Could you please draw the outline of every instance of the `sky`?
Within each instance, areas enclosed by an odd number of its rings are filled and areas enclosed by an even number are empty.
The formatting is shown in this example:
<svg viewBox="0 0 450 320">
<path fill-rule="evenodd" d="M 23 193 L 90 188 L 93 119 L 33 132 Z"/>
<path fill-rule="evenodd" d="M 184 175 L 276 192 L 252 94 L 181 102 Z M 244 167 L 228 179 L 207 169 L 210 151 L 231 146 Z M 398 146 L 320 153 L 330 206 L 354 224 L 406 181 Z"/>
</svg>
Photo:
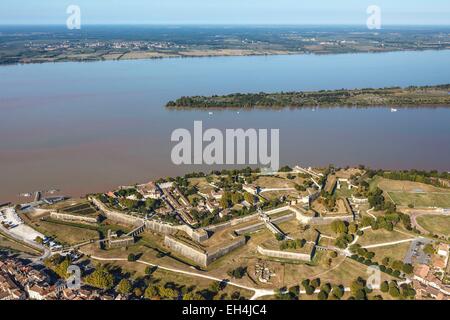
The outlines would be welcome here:
<svg viewBox="0 0 450 320">
<path fill-rule="evenodd" d="M 260 24 L 293 24 L 350 24 L 365 25 L 368 17 L 366 10 L 371 5 L 378 5 L 381 9 L 382 23 L 386 25 L 450 25 L 450 0 L 306 0 L 127 0 L 0 0 L 0 24 L 65 24 L 68 16 L 66 10 L 69 5 L 78 5 L 81 10 L 81 20 L 83 24 Z"/>
</svg>

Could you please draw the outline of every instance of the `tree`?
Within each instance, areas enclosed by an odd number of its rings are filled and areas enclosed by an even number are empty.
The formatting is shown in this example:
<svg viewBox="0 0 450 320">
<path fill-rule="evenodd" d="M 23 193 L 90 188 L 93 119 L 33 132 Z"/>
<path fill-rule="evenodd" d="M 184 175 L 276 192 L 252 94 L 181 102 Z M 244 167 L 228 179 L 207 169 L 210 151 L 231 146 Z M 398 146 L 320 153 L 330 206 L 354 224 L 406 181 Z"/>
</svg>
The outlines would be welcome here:
<svg viewBox="0 0 450 320">
<path fill-rule="evenodd" d="M 236 192 L 232 194 L 231 199 L 232 203 L 234 204 L 238 204 L 242 202 L 243 198 L 243 197 L 240 193 Z"/>
<path fill-rule="evenodd" d="M 435 251 L 434 247 L 430 244 L 426 244 L 423 250 L 423 252 L 429 255 L 433 255 L 435 252 Z"/>
<path fill-rule="evenodd" d="M 284 239 L 284 236 L 282 234 L 278 233 L 276 233 L 275 236 L 276 240 L 281 241 L 285 240 Z"/>
<path fill-rule="evenodd" d="M 145 274 L 147 275 L 151 275 L 154 271 L 154 267 L 148 266 L 145 268 Z"/>
<path fill-rule="evenodd" d="M 338 220 L 334 220 L 331 225 L 332 229 L 334 232 L 340 234 L 345 233 L 349 230 L 348 229 L 344 221 Z"/>
<path fill-rule="evenodd" d="M 297 284 L 297 286 L 292 286 L 294 287 L 289 288 L 289 293 L 293 299 L 298 299 L 298 298 L 300 294 L 300 288 Z"/>
<path fill-rule="evenodd" d="M 344 293 L 344 291 L 342 287 L 340 286 L 334 285 L 332 291 L 332 295 L 336 297 L 337 299 L 341 299 L 343 297 Z"/>
<path fill-rule="evenodd" d="M 34 241 L 37 243 L 42 245 L 44 240 L 39 236 L 37 236 Z"/>
<path fill-rule="evenodd" d="M 389 290 L 389 283 L 387 281 L 383 281 L 385 282 L 382 282 L 380 286 L 380 290 L 385 293 L 387 293 Z"/>
<path fill-rule="evenodd" d="M 132 253 L 130 253 L 127 258 L 128 261 L 131 262 L 137 261 L 136 260 L 136 255 L 135 255 Z"/>
<path fill-rule="evenodd" d="M 402 270 L 405 274 L 412 274 L 412 273 L 414 269 L 414 267 L 410 264 L 404 264 Z"/>
<path fill-rule="evenodd" d="M 254 204 L 254 195 L 251 194 L 247 192 L 244 195 L 244 200 L 252 205 Z"/>
<path fill-rule="evenodd" d="M 100 267 L 88 276 L 86 277 L 85 282 L 90 285 L 98 288 L 107 290 L 112 288 L 114 284 L 114 278 L 112 274 L 105 268 L 104 267 Z"/>
<path fill-rule="evenodd" d="M 309 295 L 313 295 L 315 291 L 315 288 L 312 286 L 309 285 L 305 287 L 306 294 Z"/>
<path fill-rule="evenodd" d="M 291 168 L 288 166 L 284 166 L 280 168 L 279 171 L 280 172 L 292 172 L 292 168 Z"/>
<path fill-rule="evenodd" d="M 389 289 L 389 293 L 392 297 L 396 298 L 400 297 L 400 292 L 398 287 L 396 286 L 391 286 Z"/>
<path fill-rule="evenodd" d="M 62 278 L 67 278 L 69 275 L 67 271 L 70 265 L 71 264 L 69 259 L 64 259 L 62 262 L 57 265 L 54 269 L 55 273 L 59 275 Z"/>
<path fill-rule="evenodd" d="M 144 294 L 141 288 L 138 287 L 134 289 L 133 292 L 135 296 L 139 298 L 142 297 L 143 293 Z"/>
<path fill-rule="evenodd" d="M 231 200 L 227 197 L 224 195 L 227 193 L 224 193 L 224 194 L 220 200 L 219 202 L 221 207 L 224 209 L 226 209 L 230 207 L 231 205 Z"/>
<path fill-rule="evenodd" d="M 177 299 L 179 296 L 179 291 L 172 288 L 164 287 L 160 287 L 159 290 L 159 294 L 162 299 L 166 299 L 171 300 Z"/>
<path fill-rule="evenodd" d="M 197 293 L 195 293 L 192 291 L 183 295 L 182 298 L 184 300 L 197 300 L 195 301 L 201 300 L 205 300 L 203 296 Z"/>
<path fill-rule="evenodd" d="M 117 291 L 121 294 L 126 295 L 130 294 L 133 288 L 131 283 L 130 281 L 126 279 L 122 279 L 119 283 L 117 289 Z"/>
<path fill-rule="evenodd" d="M 384 257 L 382 261 L 382 264 L 386 266 L 389 266 L 391 262 L 391 258 L 389 257 Z"/>
<path fill-rule="evenodd" d="M 305 288 L 310 285 L 310 280 L 308 279 L 304 279 L 301 283 L 304 288 Z"/>
<path fill-rule="evenodd" d="M 392 264 L 392 268 L 396 270 L 402 270 L 403 266 L 404 265 L 402 261 L 398 260 L 395 260 Z"/>
<path fill-rule="evenodd" d="M 348 230 L 349 232 L 353 234 L 357 232 L 358 230 L 358 225 L 353 222 L 349 225 Z"/>
<path fill-rule="evenodd" d="M 213 293 L 217 294 L 221 289 L 220 283 L 216 281 L 212 282 L 209 288 Z"/>
<path fill-rule="evenodd" d="M 383 195 L 383 191 L 377 187 L 375 190 L 369 193 L 368 199 L 370 206 L 375 208 L 376 211 L 382 210 L 384 207 L 385 203 L 385 199 Z"/>
<path fill-rule="evenodd" d="M 329 283 L 325 283 L 327 284 L 322 285 L 321 290 L 327 293 L 328 295 L 331 291 L 331 289 L 332 289 L 330 284 Z"/>
<path fill-rule="evenodd" d="M 160 298 L 159 297 L 159 292 L 158 287 L 154 286 L 155 285 L 151 285 L 147 287 L 144 294 L 145 298 L 150 299 Z"/>
<path fill-rule="evenodd" d="M 313 279 L 310 284 L 314 287 L 317 288 L 320 286 L 321 282 L 320 278 L 315 278 L 317 279 Z"/>
<path fill-rule="evenodd" d="M 360 289 L 356 291 L 354 295 L 355 295 L 355 299 L 358 300 L 366 300 L 367 298 L 366 292 L 364 290 Z"/>
<path fill-rule="evenodd" d="M 371 217 L 367 216 L 364 216 L 361 221 L 361 225 L 364 227 L 367 227 L 372 225 L 375 220 Z"/>
<path fill-rule="evenodd" d="M 365 280 L 360 277 L 357 277 L 359 278 L 352 282 L 350 288 L 352 293 L 357 300 L 365 300 L 366 298 L 365 286 L 366 284 Z"/>
<path fill-rule="evenodd" d="M 322 290 L 321 290 L 318 295 L 318 299 L 321 300 L 327 300 L 328 298 L 328 293 Z"/>
<path fill-rule="evenodd" d="M 228 275 L 237 279 L 240 279 L 244 277 L 247 272 L 247 268 L 245 267 L 240 266 L 233 270 L 228 271 Z"/>
</svg>

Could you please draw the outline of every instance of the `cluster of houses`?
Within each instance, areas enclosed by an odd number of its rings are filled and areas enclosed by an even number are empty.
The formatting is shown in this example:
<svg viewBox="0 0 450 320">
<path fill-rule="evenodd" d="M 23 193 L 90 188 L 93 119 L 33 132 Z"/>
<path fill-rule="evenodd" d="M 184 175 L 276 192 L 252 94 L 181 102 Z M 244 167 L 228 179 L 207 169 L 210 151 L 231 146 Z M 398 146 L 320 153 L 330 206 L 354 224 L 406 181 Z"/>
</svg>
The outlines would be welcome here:
<svg viewBox="0 0 450 320">
<path fill-rule="evenodd" d="M 450 300 L 450 285 L 448 285 L 445 279 L 447 272 L 446 268 L 449 263 L 449 253 L 450 245 L 443 243 L 439 244 L 435 254 L 432 256 L 429 264 L 419 264 L 415 266 L 413 280 L 414 287 L 417 293 L 416 298 L 422 299 Z"/>
<path fill-rule="evenodd" d="M 123 298 L 120 295 L 116 296 L 86 287 L 82 287 L 78 289 L 72 289 L 67 287 L 65 281 L 58 281 L 52 284 L 51 279 L 45 271 L 45 269 L 41 270 L 36 269 L 32 264 L 23 262 L 23 260 L 11 257 L 2 256 L 0 263 L 0 300 L 22 300 L 26 299 L 39 300 L 118 300 Z"/>
<path fill-rule="evenodd" d="M 194 206 L 174 182 L 157 183 L 153 182 L 147 183 L 136 186 L 136 190 L 142 195 L 143 199 L 159 199 L 163 201 L 164 205 L 155 210 L 155 213 L 161 216 L 171 215 L 177 213 L 184 223 L 193 226 L 197 225 L 198 221 L 193 217 L 191 213 L 194 209 L 199 212 L 218 212 L 221 218 L 229 214 L 231 210 L 222 210 L 220 202 L 224 194 L 224 190 L 212 190 L 206 193 L 200 191 L 196 193 L 199 197 Z M 248 185 L 244 185 L 244 191 L 248 192 L 251 194 L 256 195 L 260 192 L 258 186 Z M 108 192 L 106 195 L 113 198 L 117 197 L 116 192 Z M 242 207 L 250 208 L 251 204 L 244 201 L 242 203 Z M 134 194 L 127 197 L 133 200 L 137 200 Z"/>
<path fill-rule="evenodd" d="M 49 284 L 49 277 L 43 272 L 36 269 L 29 264 L 25 264 L 21 260 L 13 258 L 0 259 L 0 300 L 14 300 L 30 298 L 31 299 L 41 299 L 46 298 L 53 299 L 57 298 L 55 287 Z"/>
</svg>

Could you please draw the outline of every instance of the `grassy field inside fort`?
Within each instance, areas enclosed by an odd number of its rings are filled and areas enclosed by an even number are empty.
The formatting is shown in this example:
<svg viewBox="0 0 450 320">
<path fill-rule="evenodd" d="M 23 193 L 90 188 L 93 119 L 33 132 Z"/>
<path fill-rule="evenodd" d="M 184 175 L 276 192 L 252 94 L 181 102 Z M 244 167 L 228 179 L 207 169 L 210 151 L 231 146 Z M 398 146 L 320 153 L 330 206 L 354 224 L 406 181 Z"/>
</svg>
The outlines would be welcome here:
<svg viewBox="0 0 450 320">
<path fill-rule="evenodd" d="M 411 245 L 411 241 L 406 243 L 402 243 L 389 246 L 374 248 L 372 248 L 368 251 L 374 252 L 375 256 L 372 260 L 377 262 L 381 264 L 384 257 L 388 257 L 397 260 L 403 261 L 403 260 Z"/>
<path fill-rule="evenodd" d="M 417 217 L 417 221 L 420 225 L 421 226 L 428 231 L 435 234 L 442 234 L 448 236 L 450 235 L 450 216 L 428 215 L 425 215 Z"/>
<path fill-rule="evenodd" d="M 259 176 L 257 180 L 253 183 L 255 184 L 262 188 L 294 188 L 295 186 L 295 182 L 281 177 L 273 176 Z"/>
<path fill-rule="evenodd" d="M 435 207 L 450 208 L 450 189 L 436 187 L 428 184 L 409 181 L 391 180 L 380 177 L 376 177 L 370 184 L 370 189 L 373 190 L 377 187 L 383 190 L 394 203 L 400 206 L 407 206 L 412 205 L 415 207 Z"/>
<path fill-rule="evenodd" d="M 368 229 L 364 231 L 364 235 L 360 237 L 357 243 L 363 246 L 374 245 L 383 243 L 392 242 L 409 239 L 413 238 L 413 236 L 409 236 L 399 232 L 395 231 L 390 232 L 383 229 L 376 230 Z"/>
<path fill-rule="evenodd" d="M 430 192 L 426 193 L 413 193 L 397 191 L 388 192 L 389 196 L 395 204 L 403 206 L 407 206 L 411 205 L 415 207 L 429 207 L 450 208 L 450 193 L 443 193 L 439 192 L 433 193 Z"/>
<path fill-rule="evenodd" d="M 388 192 L 392 191 L 413 192 L 421 192 L 428 193 L 439 192 L 450 193 L 450 190 L 433 186 L 428 184 L 418 182 L 397 180 L 393 180 L 380 177 L 376 177 L 370 184 L 371 187 L 377 186 L 384 191 L 388 191 Z"/>
</svg>

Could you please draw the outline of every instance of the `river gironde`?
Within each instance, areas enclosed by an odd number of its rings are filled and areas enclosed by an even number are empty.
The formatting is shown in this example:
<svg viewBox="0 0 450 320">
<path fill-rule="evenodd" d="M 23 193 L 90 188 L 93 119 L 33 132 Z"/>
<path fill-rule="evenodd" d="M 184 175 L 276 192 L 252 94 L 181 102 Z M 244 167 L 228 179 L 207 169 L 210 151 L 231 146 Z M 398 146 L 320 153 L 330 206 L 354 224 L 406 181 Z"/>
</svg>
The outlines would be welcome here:
<svg viewBox="0 0 450 320">
<path fill-rule="evenodd" d="M 89 192 L 104 191 L 117 185 L 141 182 L 163 176 L 171 176 L 198 170 L 208 171 L 213 168 L 197 166 L 176 166 L 171 163 L 170 152 L 173 145 L 170 141 L 171 132 L 178 128 L 191 129 L 195 120 L 201 120 L 206 128 L 280 128 L 280 160 L 282 164 L 296 164 L 320 166 L 332 163 L 340 166 L 364 164 L 376 168 L 406 168 L 450 170 L 450 108 L 427 108 L 399 109 L 397 113 L 381 106 L 364 109 L 339 108 L 327 109 L 302 109 L 227 111 L 196 111 L 168 110 L 164 107 L 166 102 L 181 96 L 223 94 L 238 92 L 267 92 L 441 84 L 450 83 L 450 51 L 425 51 L 372 54 L 314 55 L 204 58 L 182 58 L 159 60 L 121 61 L 4 66 L 0 68 L 0 202 L 17 199 L 18 193 L 57 188 L 65 194 L 76 196 Z"/>
</svg>

